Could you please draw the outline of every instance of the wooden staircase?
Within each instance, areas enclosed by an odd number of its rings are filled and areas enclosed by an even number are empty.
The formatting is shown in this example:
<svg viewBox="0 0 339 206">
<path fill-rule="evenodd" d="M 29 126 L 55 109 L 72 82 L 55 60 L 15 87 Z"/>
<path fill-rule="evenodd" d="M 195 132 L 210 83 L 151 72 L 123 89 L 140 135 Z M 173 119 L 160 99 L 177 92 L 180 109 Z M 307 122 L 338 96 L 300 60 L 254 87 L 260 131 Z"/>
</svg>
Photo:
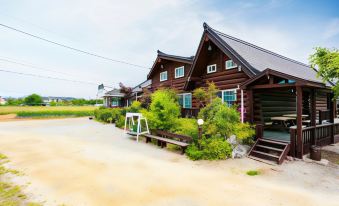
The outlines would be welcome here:
<svg viewBox="0 0 339 206">
<path fill-rule="evenodd" d="M 248 157 L 256 160 L 264 162 L 270 164 L 282 164 L 282 163 L 286 157 L 290 149 L 290 145 L 288 142 L 284 142 L 266 139 L 260 138 L 259 137 L 251 149 L 248 155 Z"/>
</svg>

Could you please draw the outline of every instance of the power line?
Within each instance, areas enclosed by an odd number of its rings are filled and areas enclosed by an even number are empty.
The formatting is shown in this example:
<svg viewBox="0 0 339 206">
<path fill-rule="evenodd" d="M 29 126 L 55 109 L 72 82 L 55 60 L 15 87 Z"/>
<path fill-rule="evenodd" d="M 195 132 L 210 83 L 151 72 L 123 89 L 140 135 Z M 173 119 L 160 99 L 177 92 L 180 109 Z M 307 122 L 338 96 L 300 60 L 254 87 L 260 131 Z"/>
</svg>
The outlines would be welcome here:
<svg viewBox="0 0 339 206">
<path fill-rule="evenodd" d="M 34 77 L 50 79 L 66 81 L 77 83 L 88 84 L 94 85 L 98 85 L 98 83 L 84 81 L 76 80 L 67 79 L 55 77 L 39 75 L 30 73 L 17 72 L 13 71 L 5 70 L 1 68 L 0 67 L 0 72 L 10 73 L 15 74 L 27 76 L 31 76 Z"/>
<path fill-rule="evenodd" d="M 39 70 L 45 71 L 52 72 L 65 75 L 68 76 L 79 78 L 74 75 L 67 73 L 54 70 L 50 69 L 47 69 L 44 67 L 37 66 L 31 63 L 22 61 L 23 60 L 15 60 L 15 61 L 6 57 L 0 56 L 0 61 L 3 61 L 23 66 L 28 67 Z M 107 85 L 108 83 L 103 82 L 101 83 L 105 83 Z M 100 82 L 102 81 L 97 81 Z"/>
<path fill-rule="evenodd" d="M 42 68 L 31 64 L 23 63 L 20 62 L 7 59 L 4 58 L 0 56 L 0 61 L 10 62 L 8 63 L 10 63 L 19 65 L 32 68 L 44 71 L 47 71 L 61 74 L 70 76 L 74 76 L 72 75 L 67 73 L 61 72 L 54 70 Z"/>
<path fill-rule="evenodd" d="M 24 34 L 40 40 L 57 45 L 71 50 L 96 57 L 114 62 L 120 63 L 136 67 L 145 69 L 149 69 L 150 68 L 139 65 L 135 64 L 120 60 L 113 59 L 108 57 L 106 57 L 93 53 L 89 52 L 79 49 L 60 43 L 50 40 L 47 39 L 30 33 L 23 31 L 7 25 L 3 24 L 0 23 L 0 26 L 4 27 L 11 30 Z"/>
</svg>

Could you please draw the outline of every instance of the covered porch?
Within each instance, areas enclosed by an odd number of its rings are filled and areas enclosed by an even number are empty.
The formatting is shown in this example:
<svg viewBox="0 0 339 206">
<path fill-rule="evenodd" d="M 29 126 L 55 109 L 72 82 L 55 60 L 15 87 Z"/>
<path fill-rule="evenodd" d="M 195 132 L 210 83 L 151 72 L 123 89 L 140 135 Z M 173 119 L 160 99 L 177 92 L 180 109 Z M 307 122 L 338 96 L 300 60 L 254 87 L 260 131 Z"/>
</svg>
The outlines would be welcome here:
<svg viewBox="0 0 339 206">
<path fill-rule="evenodd" d="M 245 89 L 248 95 L 249 121 L 256 125 L 256 134 L 257 138 L 268 139 L 274 141 L 285 143 L 289 145 L 289 155 L 300 158 L 305 154 L 309 153 L 311 145 L 316 145 L 321 146 L 334 143 L 339 140 L 339 121 L 335 119 L 335 104 L 333 98 L 333 93 L 329 87 L 322 83 L 306 80 L 298 78 L 272 70 L 268 69 L 261 74 L 243 84 L 241 89 Z"/>
<path fill-rule="evenodd" d="M 125 101 L 125 94 L 120 92 L 120 90 L 118 89 L 113 89 L 113 90 L 106 92 L 103 97 L 103 103 L 105 107 L 110 108 L 118 107 L 122 107 L 126 104 Z"/>
</svg>

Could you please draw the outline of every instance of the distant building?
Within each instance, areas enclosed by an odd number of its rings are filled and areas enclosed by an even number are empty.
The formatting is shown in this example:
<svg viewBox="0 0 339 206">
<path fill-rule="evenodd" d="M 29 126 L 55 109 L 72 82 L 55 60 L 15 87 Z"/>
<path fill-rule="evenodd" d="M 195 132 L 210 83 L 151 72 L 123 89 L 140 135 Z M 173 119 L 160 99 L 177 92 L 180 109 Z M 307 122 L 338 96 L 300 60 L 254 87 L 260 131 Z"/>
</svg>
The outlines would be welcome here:
<svg viewBox="0 0 339 206">
<path fill-rule="evenodd" d="M 143 93 L 143 89 L 149 89 L 151 84 L 151 80 L 147 80 L 143 82 L 132 88 L 131 89 L 130 93 L 127 94 L 121 91 L 123 90 L 119 89 L 114 89 L 105 93 L 103 96 L 104 104 L 105 107 L 121 107 L 130 106 L 133 101 L 137 100 L 142 97 Z"/>
<path fill-rule="evenodd" d="M 0 105 L 5 105 L 7 102 L 5 98 L 2 98 L 0 95 Z"/>
<path fill-rule="evenodd" d="M 69 97 L 59 97 L 47 96 L 49 97 L 44 97 L 42 98 L 44 103 L 48 104 L 52 102 L 59 102 L 70 101 L 75 99 L 77 98 Z"/>
</svg>

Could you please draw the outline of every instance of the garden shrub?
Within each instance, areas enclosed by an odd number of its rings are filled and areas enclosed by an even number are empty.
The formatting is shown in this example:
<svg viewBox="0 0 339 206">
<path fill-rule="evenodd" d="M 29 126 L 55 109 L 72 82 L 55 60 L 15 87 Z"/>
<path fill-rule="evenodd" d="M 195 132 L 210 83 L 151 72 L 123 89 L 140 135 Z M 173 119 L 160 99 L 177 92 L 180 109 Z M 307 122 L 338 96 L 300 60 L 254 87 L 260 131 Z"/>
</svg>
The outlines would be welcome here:
<svg viewBox="0 0 339 206">
<path fill-rule="evenodd" d="M 90 116 L 94 114 L 93 111 L 72 111 L 68 110 L 60 111 L 51 111 L 45 110 L 47 111 L 20 111 L 15 114 L 19 117 L 42 118 L 51 117 L 79 117 Z"/>
<path fill-rule="evenodd" d="M 217 136 L 222 137 L 226 139 L 235 134 L 239 141 L 240 140 L 251 138 L 255 133 L 250 124 L 246 123 L 241 123 L 240 119 L 240 115 L 235 106 L 230 107 L 223 103 L 220 98 L 214 98 L 213 101 L 200 111 L 198 117 L 204 119 L 205 122 L 203 126 L 203 131 L 206 136 Z"/>
<path fill-rule="evenodd" d="M 148 120 L 150 129 L 159 129 L 169 131 L 173 130 L 176 126 L 177 120 L 180 114 L 180 107 L 177 100 L 177 96 L 175 92 L 172 90 L 166 89 L 162 89 L 164 90 L 158 90 L 154 93 L 152 94 L 151 99 L 152 97 L 152 102 L 148 111 L 143 110 L 143 114 L 147 119 Z"/>
<path fill-rule="evenodd" d="M 200 140 L 199 141 L 200 146 L 193 144 L 188 147 L 186 151 L 187 156 L 192 160 L 222 160 L 226 159 L 230 157 L 232 152 L 232 148 L 230 144 L 222 138 L 218 137 L 213 137 L 209 138 L 204 138 Z"/>
<path fill-rule="evenodd" d="M 95 118 L 99 121 L 110 123 L 113 123 L 117 121 L 122 115 L 122 109 L 118 108 L 100 108 L 96 110 L 95 109 L 94 114 Z"/>
<path fill-rule="evenodd" d="M 186 155 L 190 158 L 188 159 L 195 160 L 199 160 L 204 159 L 203 156 L 203 151 L 199 149 L 196 145 L 197 144 L 191 144 L 186 150 Z"/>
<path fill-rule="evenodd" d="M 184 135 L 192 137 L 194 142 L 196 142 L 198 137 L 198 128 L 197 121 L 196 119 L 186 118 L 178 118 L 176 122 L 176 127 L 171 131 L 177 134 L 178 134 Z"/>
<path fill-rule="evenodd" d="M 116 127 L 120 128 L 124 128 L 125 122 L 125 117 L 126 116 L 120 115 L 116 121 L 115 124 Z"/>
<path fill-rule="evenodd" d="M 133 102 L 130 107 L 127 108 L 128 112 L 137 113 L 142 109 L 141 102 L 137 101 L 133 101 Z"/>
<path fill-rule="evenodd" d="M 245 173 L 250 176 L 255 176 L 260 174 L 260 172 L 256 170 L 250 170 Z"/>
</svg>

